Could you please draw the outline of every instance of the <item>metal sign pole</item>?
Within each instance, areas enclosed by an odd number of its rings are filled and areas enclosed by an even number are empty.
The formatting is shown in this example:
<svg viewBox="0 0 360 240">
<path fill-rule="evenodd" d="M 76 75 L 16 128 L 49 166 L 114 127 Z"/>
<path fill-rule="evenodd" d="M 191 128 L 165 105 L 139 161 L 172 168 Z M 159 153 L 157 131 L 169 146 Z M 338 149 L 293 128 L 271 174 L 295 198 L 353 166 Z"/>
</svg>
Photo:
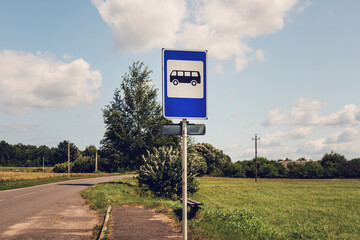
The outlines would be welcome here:
<svg viewBox="0 0 360 240">
<path fill-rule="evenodd" d="M 182 201 L 182 210 L 183 230 L 182 228 L 183 236 L 183 240 L 187 240 L 187 136 L 187 120 L 183 118 L 182 123 Z"/>
</svg>

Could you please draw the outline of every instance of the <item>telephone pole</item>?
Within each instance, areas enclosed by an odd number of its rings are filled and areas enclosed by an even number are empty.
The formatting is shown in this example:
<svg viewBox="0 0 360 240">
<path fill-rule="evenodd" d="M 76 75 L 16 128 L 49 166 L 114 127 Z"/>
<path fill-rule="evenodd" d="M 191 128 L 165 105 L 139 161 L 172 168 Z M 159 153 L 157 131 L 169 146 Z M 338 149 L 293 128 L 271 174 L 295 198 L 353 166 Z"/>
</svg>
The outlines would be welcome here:
<svg viewBox="0 0 360 240">
<path fill-rule="evenodd" d="M 97 151 L 96 149 L 95 163 L 95 174 L 98 170 L 98 156 Z"/>
<path fill-rule="evenodd" d="M 68 141 L 68 177 L 70 177 L 70 141 Z"/>
<path fill-rule="evenodd" d="M 255 140 L 255 182 L 257 182 L 257 171 L 258 173 L 257 166 L 257 141 L 260 140 L 260 137 L 257 137 L 257 134 L 255 134 L 255 138 L 252 138 L 252 140 Z"/>
</svg>

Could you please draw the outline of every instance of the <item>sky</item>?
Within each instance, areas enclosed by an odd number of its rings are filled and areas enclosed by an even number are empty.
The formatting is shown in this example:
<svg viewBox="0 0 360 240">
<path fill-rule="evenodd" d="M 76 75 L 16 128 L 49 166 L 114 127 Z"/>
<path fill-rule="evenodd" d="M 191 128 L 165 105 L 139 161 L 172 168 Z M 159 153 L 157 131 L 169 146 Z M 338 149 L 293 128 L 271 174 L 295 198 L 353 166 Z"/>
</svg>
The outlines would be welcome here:
<svg viewBox="0 0 360 240">
<path fill-rule="evenodd" d="M 355 0 L 181 0 L 31 0 L 0 0 L 0 139 L 12 144 L 19 143 L 54 147 L 63 140 L 69 140 L 81 149 L 92 144 L 99 147 L 105 131 L 101 109 L 109 104 L 124 75 L 134 61 L 142 61 L 153 71 L 151 78 L 158 91 L 158 102 L 162 103 L 162 48 L 208 50 L 208 120 L 191 120 L 192 123 L 202 123 L 206 125 L 206 136 L 195 136 L 196 142 L 207 142 L 222 150 L 235 161 L 254 158 L 254 135 L 258 135 L 258 156 L 276 160 L 288 158 L 295 160 L 303 157 L 318 161 L 324 154 L 332 151 L 342 154 L 349 160 L 360 157 L 360 14 L 360 2 Z"/>
</svg>

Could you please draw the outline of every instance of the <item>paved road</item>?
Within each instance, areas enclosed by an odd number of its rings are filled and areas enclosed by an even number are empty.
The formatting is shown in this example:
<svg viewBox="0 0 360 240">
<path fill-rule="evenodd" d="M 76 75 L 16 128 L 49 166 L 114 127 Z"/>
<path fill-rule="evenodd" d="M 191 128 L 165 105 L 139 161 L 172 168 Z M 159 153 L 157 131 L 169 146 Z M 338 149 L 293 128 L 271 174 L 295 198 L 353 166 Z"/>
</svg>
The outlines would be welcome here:
<svg viewBox="0 0 360 240">
<path fill-rule="evenodd" d="M 82 232 L 89 232 L 89 223 L 91 228 L 95 225 L 96 217 L 94 213 L 89 214 L 88 209 L 84 206 L 84 202 L 79 195 L 79 192 L 87 188 L 92 185 L 130 176 L 130 174 L 125 176 L 116 176 L 93 178 L 73 180 L 48 184 L 19 189 L 0 191 L 0 239 L 10 238 L 15 239 L 38 239 L 38 232 L 42 232 L 43 239 L 50 239 L 51 229 L 58 224 L 56 230 L 59 231 L 57 239 L 74 239 L 78 236 L 78 239 L 87 239 L 80 236 Z M 65 220 L 72 221 L 79 224 L 79 229 L 70 229 L 72 223 L 66 225 Z M 67 237 L 62 238 L 59 234 L 64 232 L 68 229 Z M 32 236 L 29 229 L 33 229 Z M 50 233 L 45 233 L 48 228 Z M 26 233 L 23 229 L 27 229 Z M 53 230 L 52 234 L 56 233 Z"/>
</svg>

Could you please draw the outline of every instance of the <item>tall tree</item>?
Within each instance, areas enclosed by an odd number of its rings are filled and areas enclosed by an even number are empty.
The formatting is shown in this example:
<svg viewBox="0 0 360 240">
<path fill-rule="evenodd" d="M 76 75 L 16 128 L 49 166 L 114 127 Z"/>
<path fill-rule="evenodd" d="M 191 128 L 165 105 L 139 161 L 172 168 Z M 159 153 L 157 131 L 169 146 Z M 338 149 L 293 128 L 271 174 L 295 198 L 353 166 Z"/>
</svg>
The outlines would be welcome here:
<svg viewBox="0 0 360 240">
<path fill-rule="evenodd" d="M 119 89 L 115 89 L 113 100 L 102 110 L 106 129 L 103 140 L 101 142 L 101 155 L 108 160 L 110 171 L 115 171 L 119 168 L 126 169 L 137 169 L 142 165 L 143 161 L 141 156 L 145 154 L 147 150 L 152 151 L 154 147 L 167 146 L 173 146 L 178 147 L 179 143 L 179 136 L 161 136 L 161 125 L 170 122 L 162 117 L 160 104 L 157 101 L 157 90 L 151 83 L 150 75 L 152 71 L 140 61 L 133 63 L 129 68 L 129 72 L 122 77 L 122 82 Z"/>
<path fill-rule="evenodd" d="M 67 162 L 68 160 L 68 141 L 64 140 L 58 144 L 58 146 L 56 150 L 56 162 L 54 163 L 60 163 Z M 76 160 L 79 155 L 79 150 L 75 144 L 74 143 L 70 143 L 70 161 L 72 162 Z"/>
</svg>

